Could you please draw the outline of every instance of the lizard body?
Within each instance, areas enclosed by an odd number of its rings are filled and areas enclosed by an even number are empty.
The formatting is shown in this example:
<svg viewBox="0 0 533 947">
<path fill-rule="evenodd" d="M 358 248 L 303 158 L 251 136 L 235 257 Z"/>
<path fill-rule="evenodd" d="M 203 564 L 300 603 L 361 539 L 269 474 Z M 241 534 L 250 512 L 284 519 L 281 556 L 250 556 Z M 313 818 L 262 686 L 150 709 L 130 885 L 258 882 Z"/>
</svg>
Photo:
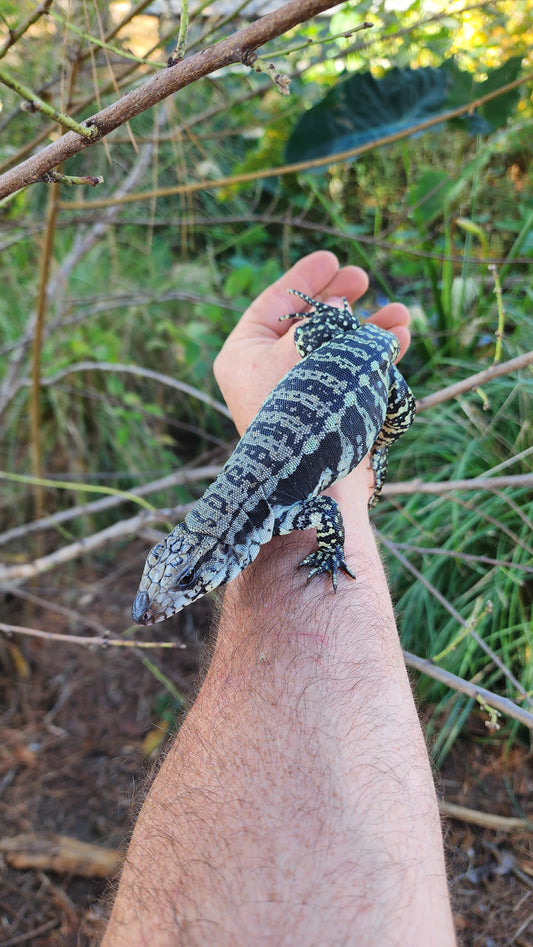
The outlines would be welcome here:
<svg viewBox="0 0 533 947">
<path fill-rule="evenodd" d="M 329 573 L 336 591 L 338 569 L 355 578 L 344 559 L 344 530 L 340 512 L 334 499 L 320 494 L 330 485 L 346 476 L 369 452 L 377 481 L 369 505 L 373 507 L 382 488 L 389 446 L 410 426 L 414 417 L 414 398 L 394 362 L 400 349 L 395 335 L 369 323 L 361 325 L 345 301 L 343 310 L 313 300 L 295 291 L 312 309 L 284 317 L 306 320 L 295 331 L 295 346 L 303 359 L 284 376 L 265 401 L 218 476 L 179 525 L 149 552 L 132 611 L 133 621 L 147 625 L 169 617 L 210 590 L 232 579 L 257 557 L 260 547 L 276 535 L 316 527 L 318 548 L 299 564 L 310 568 L 308 579 L 317 574 Z"/>
</svg>

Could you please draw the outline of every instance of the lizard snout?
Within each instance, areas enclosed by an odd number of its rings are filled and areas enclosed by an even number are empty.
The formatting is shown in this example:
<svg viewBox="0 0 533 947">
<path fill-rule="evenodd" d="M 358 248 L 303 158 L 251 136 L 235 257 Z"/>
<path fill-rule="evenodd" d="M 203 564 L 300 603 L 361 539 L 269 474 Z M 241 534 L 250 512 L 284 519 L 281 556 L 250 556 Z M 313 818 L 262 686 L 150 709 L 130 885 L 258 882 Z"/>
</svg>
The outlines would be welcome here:
<svg viewBox="0 0 533 947">
<path fill-rule="evenodd" d="M 147 592 L 138 592 L 135 598 L 132 608 L 132 612 L 131 612 L 134 623 L 139 624 L 145 624 L 149 623 L 151 616 L 149 609 L 149 603 L 150 605 L 149 597 Z"/>
</svg>

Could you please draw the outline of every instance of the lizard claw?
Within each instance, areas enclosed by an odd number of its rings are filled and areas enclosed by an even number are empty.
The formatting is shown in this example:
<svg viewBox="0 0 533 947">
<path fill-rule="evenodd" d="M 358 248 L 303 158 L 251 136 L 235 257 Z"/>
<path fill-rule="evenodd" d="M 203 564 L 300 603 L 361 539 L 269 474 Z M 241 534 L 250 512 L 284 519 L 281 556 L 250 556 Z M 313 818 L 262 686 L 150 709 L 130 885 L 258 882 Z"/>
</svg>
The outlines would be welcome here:
<svg viewBox="0 0 533 947">
<path fill-rule="evenodd" d="M 298 567 L 310 567 L 310 571 L 305 582 L 307 583 L 316 575 L 326 573 L 330 574 L 334 591 L 337 591 L 338 577 L 338 571 L 341 570 L 353 579 L 357 578 L 345 561 L 342 548 L 325 551 L 320 549 L 310 554 L 303 560 L 299 563 Z"/>
</svg>

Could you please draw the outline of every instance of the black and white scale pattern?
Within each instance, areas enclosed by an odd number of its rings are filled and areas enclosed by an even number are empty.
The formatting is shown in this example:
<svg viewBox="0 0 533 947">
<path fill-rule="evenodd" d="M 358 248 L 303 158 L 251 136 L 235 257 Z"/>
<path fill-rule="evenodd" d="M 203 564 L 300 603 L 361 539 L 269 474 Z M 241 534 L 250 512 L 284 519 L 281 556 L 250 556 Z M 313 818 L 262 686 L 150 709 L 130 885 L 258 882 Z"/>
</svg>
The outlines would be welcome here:
<svg viewBox="0 0 533 947">
<path fill-rule="evenodd" d="M 295 291 L 312 309 L 283 318 L 306 319 L 295 332 L 295 343 L 302 360 L 290 370 L 269 395 L 218 476 L 182 522 L 149 553 L 132 611 L 134 622 L 147 625 L 169 617 L 210 590 L 232 579 L 257 557 L 260 547 L 275 535 L 315 527 L 318 548 L 299 564 L 309 567 L 308 577 L 328 572 L 336 590 L 338 569 L 355 578 L 344 560 L 344 531 L 340 512 L 334 499 L 320 495 L 328 486 L 344 477 L 370 452 L 377 483 L 369 505 L 375 504 L 383 483 L 389 446 L 413 423 L 415 409 L 413 396 L 393 360 L 400 354 L 397 336 L 369 323 L 361 325 L 345 300 L 343 310 L 326 305 Z"/>
</svg>

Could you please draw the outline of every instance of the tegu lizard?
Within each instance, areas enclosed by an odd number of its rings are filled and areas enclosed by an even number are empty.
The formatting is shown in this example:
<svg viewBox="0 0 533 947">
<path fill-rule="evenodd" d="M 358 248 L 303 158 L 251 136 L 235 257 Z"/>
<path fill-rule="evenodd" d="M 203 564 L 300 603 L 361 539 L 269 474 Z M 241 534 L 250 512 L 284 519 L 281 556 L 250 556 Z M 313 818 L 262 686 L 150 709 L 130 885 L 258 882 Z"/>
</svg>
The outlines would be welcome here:
<svg viewBox="0 0 533 947">
<path fill-rule="evenodd" d="M 156 544 L 148 555 L 132 611 L 133 622 L 147 625 L 166 619 L 211 590 L 233 579 L 255 559 L 261 546 L 275 536 L 316 527 L 317 547 L 299 565 L 309 569 L 307 579 L 328 572 L 336 591 L 339 570 L 355 578 L 344 558 L 344 531 L 341 513 L 335 500 L 322 494 L 330 485 L 343 478 L 369 453 L 376 484 L 368 506 L 375 505 L 385 477 L 388 448 L 413 422 L 415 411 L 414 397 L 394 362 L 401 348 L 395 335 L 369 322 L 362 324 L 344 299 L 342 309 L 314 300 L 300 292 L 290 291 L 308 303 L 310 310 L 281 317 L 304 320 L 296 329 L 294 340 L 301 359 L 272 390 L 219 474 L 184 519 L 164 540 Z"/>
</svg>

